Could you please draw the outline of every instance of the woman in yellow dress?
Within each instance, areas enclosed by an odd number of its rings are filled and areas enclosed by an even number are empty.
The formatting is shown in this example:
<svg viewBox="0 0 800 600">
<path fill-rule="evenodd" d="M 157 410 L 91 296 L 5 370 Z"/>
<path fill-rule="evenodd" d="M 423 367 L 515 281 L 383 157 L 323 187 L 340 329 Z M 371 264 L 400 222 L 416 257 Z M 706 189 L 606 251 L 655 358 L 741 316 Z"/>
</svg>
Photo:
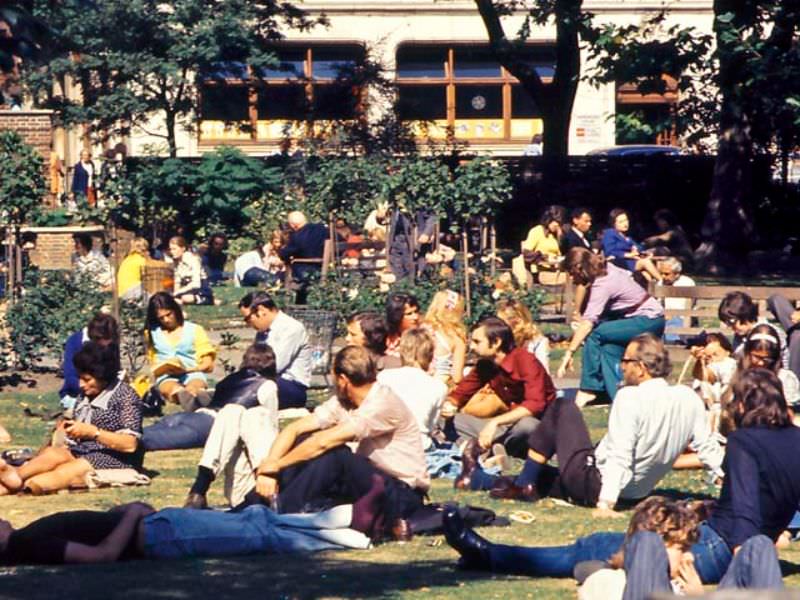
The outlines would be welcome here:
<svg viewBox="0 0 800 600">
<path fill-rule="evenodd" d="M 560 245 L 562 234 L 562 226 L 565 216 L 565 209 L 557 205 L 547 206 L 539 221 L 539 224 L 532 228 L 527 237 L 522 243 L 522 251 L 526 264 L 530 264 L 531 271 L 539 283 L 549 285 L 561 284 L 565 282 L 566 275 L 561 269 L 562 255 Z"/>
</svg>

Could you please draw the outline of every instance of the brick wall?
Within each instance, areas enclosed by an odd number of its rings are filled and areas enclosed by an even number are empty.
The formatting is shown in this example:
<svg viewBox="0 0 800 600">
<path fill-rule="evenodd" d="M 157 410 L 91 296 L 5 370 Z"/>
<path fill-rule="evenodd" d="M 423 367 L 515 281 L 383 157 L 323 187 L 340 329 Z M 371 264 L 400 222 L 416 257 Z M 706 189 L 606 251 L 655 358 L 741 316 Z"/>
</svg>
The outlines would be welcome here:
<svg viewBox="0 0 800 600">
<path fill-rule="evenodd" d="M 33 232 L 37 235 L 36 248 L 30 254 L 32 263 L 43 269 L 70 269 L 72 256 L 74 249 L 73 234 L 81 232 L 91 233 L 95 248 L 100 249 L 103 243 L 104 231 L 102 227 L 22 227 L 21 232 Z"/>
<path fill-rule="evenodd" d="M 42 155 L 44 172 L 47 182 L 48 190 L 50 185 L 49 178 L 49 163 L 52 138 L 52 112 L 43 110 L 14 111 L 10 110 L 0 110 L 0 131 L 13 130 L 20 134 L 25 142 L 35 148 Z"/>
</svg>

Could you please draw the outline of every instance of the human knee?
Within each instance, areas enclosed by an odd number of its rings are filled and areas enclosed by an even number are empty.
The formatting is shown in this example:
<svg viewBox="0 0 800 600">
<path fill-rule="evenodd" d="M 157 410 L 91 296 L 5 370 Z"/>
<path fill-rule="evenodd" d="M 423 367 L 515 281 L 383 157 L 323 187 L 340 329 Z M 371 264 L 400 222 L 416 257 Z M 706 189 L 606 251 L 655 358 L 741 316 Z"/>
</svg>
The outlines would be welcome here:
<svg viewBox="0 0 800 600">
<path fill-rule="evenodd" d="M 629 556 L 632 559 L 639 555 L 646 554 L 653 555 L 661 553 L 665 553 L 664 541 L 660 535 L 651 531 L 638 531 L 632 535 L 626 543 L 625 548 L 626 563 Z"/>
<path fill-rule="evenodd" d="M 775 552 L 774 542 L 769 538 L 761 533 L 746 540 L 742 545 L 739 552 L 747 552 L 757 555 L 769 552 Z"/>
</svg>

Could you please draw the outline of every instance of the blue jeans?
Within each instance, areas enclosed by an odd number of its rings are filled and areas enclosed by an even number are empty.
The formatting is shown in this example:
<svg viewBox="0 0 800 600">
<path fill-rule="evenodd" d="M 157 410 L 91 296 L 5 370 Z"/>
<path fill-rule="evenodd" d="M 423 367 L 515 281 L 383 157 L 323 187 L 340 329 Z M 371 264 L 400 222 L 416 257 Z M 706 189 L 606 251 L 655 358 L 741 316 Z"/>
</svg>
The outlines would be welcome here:
<svg viewBox="0 0 800 600">
<path fill-rule="evenodd" d="M 669 561 L 664 543 L 659 535 L 650 531 L 640 531 L 630 538 L 625 544 L 624 567 L 626 574 L 626 586 L 622 600 L 641 600 L 659 592 L 671 593 Z M 745 541 L 740 550 L 731 561 L 719 585 L 719 589 L 741 588 L 780 589 L 784 587 L 776 550 L 771 540 L 763 535 L 757 535 Z"/>
<path fill-rule="evenodd" d="M 341 514 L 333 511 L 306 515 L 278 515 L 263 505 L 251 505 L 240 511 L 232 512 L 168 508 L 149 515 L 144 520 L 145 544 L 145 557 L 157 559 L 172 559 L 188 557 L 230 556 L 276 552 L 308 552 L 347 547 L 346 537 L 340 545 L 332 541 L 335 537 L 331 535 L 325 536 L 321 530 L 328 528 L 334 530 L 349 526 L 349 516 L 346 523 L 342 521 Z"/>
<path fill-rule="evenodd" d="M 651 333 L 660 337 L 664 331 L 665 321 L 663 317 L 651 318 L 637 316 L 601 322 L 596 325 L 584 344 L 580 389 L 593 392 L 606 392 L 611 400 L 613 399 L 622 378 L 620 364 L 627 344 L 636 336 L 643 333 Z"/>
<path fill-rule="evenodd" d="M 625 539 L 624 533 L 608 532 L 610 533 L 596 533 L 579 539 L 573 544 L 554 547 L 531 547 L 492 545 L 490 551 L 492 571 L 520 575 L 551 577 L 572 577 L 574 568 L 577 563 L 590 560 L 608 561 L 622 546 Z M 728 568 L 732 557 L 732 553 L 723 539 L 709 526 L 704 521 L 699 528 L 700 538 L 692 547 L 691 551 L 695 559 L 695 566 L 702 581 L 707 584 L 719 582 Z"/>
<path fill-rule="evenodd" d="M 142 442 L 143 447 L 148 451 L 196 448 L 203 447 L 214 422 L 214 417 L 205 413 L 192 413 L 180 412 L 165 416 L 157 422 L 143 429 Z"/>
</svg>

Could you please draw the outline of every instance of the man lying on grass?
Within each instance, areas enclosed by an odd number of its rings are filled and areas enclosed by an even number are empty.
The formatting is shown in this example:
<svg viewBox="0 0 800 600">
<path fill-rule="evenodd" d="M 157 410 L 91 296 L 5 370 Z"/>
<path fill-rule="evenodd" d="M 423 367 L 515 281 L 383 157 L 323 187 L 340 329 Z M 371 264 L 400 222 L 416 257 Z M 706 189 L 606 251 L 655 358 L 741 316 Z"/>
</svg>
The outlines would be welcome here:
<svg viewBox="0 0 800 600">
<path fill-rule="evenodd" d="M 357 530 L 372 522 L 377 505 L 381 503 L 383 489 L 380 485 L 354 505 L 341 505 L 323 512 L 298 515 L 279 515 L 262 505 L 252 505 L 240 511 L 222 512 L 218 511 L 169 508 L 157 511 L 147 504 L 136 502 L 118 507 L 105 512 L 87 510 L 57 513 L 39 519 L 20 529 L 15 529 L 6 521 L 0 519 L 0 565 L 36 564 L 99 563 L 138 558 L 173 559 L 188 557 L 219 557 L 251 554 L 308 552 L 331 549 L 364 548 L 370 546 L 370 539 Z"/>
</svg>

